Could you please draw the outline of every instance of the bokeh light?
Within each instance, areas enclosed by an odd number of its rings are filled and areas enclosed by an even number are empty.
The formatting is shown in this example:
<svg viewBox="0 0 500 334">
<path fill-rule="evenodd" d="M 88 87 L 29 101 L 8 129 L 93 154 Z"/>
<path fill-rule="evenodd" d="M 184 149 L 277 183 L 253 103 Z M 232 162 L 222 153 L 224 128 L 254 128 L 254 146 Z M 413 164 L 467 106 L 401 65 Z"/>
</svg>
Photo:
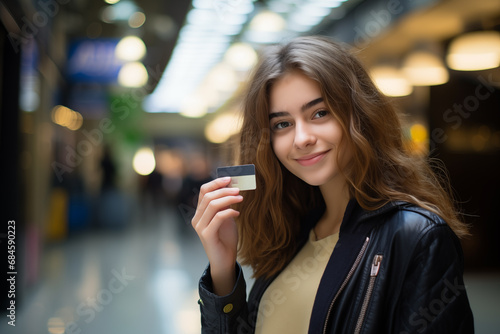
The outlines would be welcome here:
<svg viewBox="0 0 500 334">
<path fill-rule="evenodd" d="M 149 148 L 145 147 L 138 150 L 135 154 L 133 160 L 133 168 L 135 172 L 141 175 L 148 175 L 152 173 L 156 166 L 155 157 L 153 151 Z"/>
</svg>

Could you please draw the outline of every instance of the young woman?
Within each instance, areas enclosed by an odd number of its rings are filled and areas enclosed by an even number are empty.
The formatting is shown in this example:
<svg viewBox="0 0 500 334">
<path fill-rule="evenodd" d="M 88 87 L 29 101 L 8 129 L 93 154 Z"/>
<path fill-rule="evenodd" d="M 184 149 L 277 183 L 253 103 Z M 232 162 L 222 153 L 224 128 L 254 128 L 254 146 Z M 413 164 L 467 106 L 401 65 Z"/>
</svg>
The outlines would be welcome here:
<svg viewBox="0 0 500 334">
<path fill-rule="evenodd" d="M 284 45 L 277 46 L 263 55 L 250 82 L 244 105 L 244 116 L 238 163 L 256 165 L 257 190 L 239 193 L 239 189 L 227 187 L 230 178 L 219 178 L 202 186 L 192 224 L 199 236 L 209 259 L 209 266 L 200 281 L 200 303 L 203 333 L 473 333 L 473 318 L 463 281 L 463 256 L 458 237 L 467 235 L 467 228 L 458 218 L 447 192 L 425 161 L 410 154 L 404 144 L 399 120 L 393 107 L 377 89 L 358 60 L 340 45 L 322 37 L 299 37 Z M 242 262 L 252 267 L 256 280 L 247 301 L 245 280 L 236 254 Z"/>
</svg>

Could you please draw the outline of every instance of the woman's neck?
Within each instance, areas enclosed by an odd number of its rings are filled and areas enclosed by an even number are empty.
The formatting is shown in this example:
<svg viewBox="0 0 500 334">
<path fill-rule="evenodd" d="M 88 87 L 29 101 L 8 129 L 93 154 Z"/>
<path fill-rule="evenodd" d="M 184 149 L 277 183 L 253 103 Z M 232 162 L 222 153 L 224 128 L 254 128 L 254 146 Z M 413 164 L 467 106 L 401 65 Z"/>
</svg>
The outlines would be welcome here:
<svg viewBox="0 0 500 334">
<path fill-rule="evenodd" d="M 318 239 L 321 239 L 329 235 L 339 232 L 343 217 L 350 198 L 348 188 L 344 178 L 337 177 L 324 185 L 320 186 L 320 189 L 326 205 L 325 213 L 318 223 L 315 228 L 315 232 Z"/>
</svg>

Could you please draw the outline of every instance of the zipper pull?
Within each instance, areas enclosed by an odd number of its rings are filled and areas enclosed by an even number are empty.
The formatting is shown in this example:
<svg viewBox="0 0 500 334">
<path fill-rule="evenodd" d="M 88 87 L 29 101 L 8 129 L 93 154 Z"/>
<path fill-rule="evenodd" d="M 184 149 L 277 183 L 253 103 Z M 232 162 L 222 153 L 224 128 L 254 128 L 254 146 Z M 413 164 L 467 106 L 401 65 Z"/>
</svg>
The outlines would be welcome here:
<svg viewBox="0 0 500 334">
<path fill-rule="evenodd" d="M 382 255 L 375 255 L 373 261 L 371 269 L 371 275 L 369 276 L 373 277 L 377 276 L 379 271 L 381 262 L 383 257 Z"/>
</svg>

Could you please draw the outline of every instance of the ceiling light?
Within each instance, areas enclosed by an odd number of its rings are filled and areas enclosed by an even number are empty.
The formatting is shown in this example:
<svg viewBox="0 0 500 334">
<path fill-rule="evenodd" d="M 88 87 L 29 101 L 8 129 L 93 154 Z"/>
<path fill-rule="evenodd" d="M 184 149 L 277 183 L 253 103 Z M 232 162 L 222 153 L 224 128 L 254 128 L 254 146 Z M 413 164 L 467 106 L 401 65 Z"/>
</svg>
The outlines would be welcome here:
<svg viewBox="0 0 500 334">
<path fill-rule="evenodd" d="M 128 22 L 129 26 L 132 28 L 138 28 L 142 26 L 145 22 L 146 21 L 146 17 L 144 13 L 139 11 L 140 12 L 136 12 L 129 17 Z"/>
<path fill-rule="evenodd" d="M 316 2 L 316 5 L 331 8 L 336 8 L 342 5 L 343 2 L 346 2 L 346 0 L 322 0 Z"/>
<path fill-rule="evenodd" d="M 193 25 L 201 25 L 201 26 L 209 24 L 215 24 L 218 19 L 218 18 L 214 10 L 208 9 L 195 9 L 197 8 L 193 9 L 188 12 L 186 20 L 188 24 Z"/>
<path fill-rule="evenodd" d="M 121 1 L 113 5 L 106 6 L 101 12 L 101 20 L 107 23 L 112 23 L 116 21 L 128 21 L 131 15 L 139 11 L 139 8 L 131 1 Z"/>
<path fill-rule="evenodd" d="M 284 38 L 286 33 L 286 21 L 282 16 L 277 13 L 265 10 L 254 16 L 249 25 L 249 29 L 246 30 L 243 37 L 243 41 L 248 41 L 252 43 L 261 43 L 265 44 L 278 42 Z"/>
<path fill-rule="evenodd" d="M 206 79 L 214 89 L 218 91 L 225 92 L 233 91 L 237 85 L 237 77 L 233 69 L 228 65 L 223 63 L 219 63 L 211 70 Z"/>
<path fill-rule="evenodd" d="M 192 118 L 200 118 L 206 115 L 207 113 L 207 106 L 204 104 L 202 100 L 194 98 L 195 99 L 188 100 L 186 104 L 181 108 L 180 114 L 185 117 Z"/>
<path fill-rule="evenodd" d="M 213 9 L 214 4 L 213 1 L 214 0 L 193 0 L 192 2 L 192 6 L 197 9 Z"/>
<path fill-rule="evenodd" d="M 146 52 L 146 47 L 143 41 L 139 38 L 135 36 L 127 36 L 119 41 L 117 45 L 115 50 L 115 54 L 117 58 L 125 61 L 136 61 L 142 59 Z"/>
<path fill-rule="evenodd" d="M 253 67 L 257 61 L 257 54 L 253 48 L 253 47 L 248 44 L 244 43 L 236 43 L 232 44 L 225 54 L 224 59 L 227 63 L 235 69 L 243 71 L 247 70 Z"/>
<path fill-rule="evenodd" d="M 226 141 L 233 135 L 239 132 L 241 128 L 241 123 L 240 119 L 236 113 L 225 113 L 218 116 L 207 125 L 205 129 L 205 135 L 208 140 L 213 143 L 222 143 Z"/>
<path fill-rule="evenodd" d="M 329 7 L 321 5 L 321 1 L 317 1 L 319 2 L 307 3 L 302 5 L 297 12 L 309 16 L 315 16 L 324 17 L 328 15 L 331 11 Z"/>
<path fill-rule="evenodd" d="M 149 148 L 145 147 L 138 150 L 135 154 L 133 158 L 133 163 L 132 161 L 134 171 L 141 175 L 148 175 L 152 173 L 156 167 L 156 163 L 153 151 Z"/>
<path fill-rule="evenodd" d="M 286 22 L 280 14 L 274 13 L 270 11 L 262 11 L 255 16 L 251 21 L 249 26 L 250 30 L 261 32 L 279 32 L 284 30 L 286 26 Z"/>
<path fill-rule="evenodd" d="M 466 34 L 458 37 L 451 42 L 446 60 L 449 67 L 456 70 L 465 71 L 481 70 L 495 68 L 500 65 L 500 33 L 495 31 L 484 31 L 480 32 L 475 32 Z"/>
<path fill-rule="evenodd" d="M 147 112 L 181 112 L 192 115 L 195 110 L 199 111 L 203 108 L 185 107 L 191 105 L 187 102 L 197 97 L 197 92 L 204 83 L 208 81 L 206 77 L 214 66 L 221 61 L 234 36 L 240 34 L 248 18 L 248 14 L 254 11 L 253 0 L 242 0 L 227 2 L 221 2 L 209 0 L 194 0 L 192 4 L 193 8 L 189 12 L 186 19 L 186 24 L 181 28 L 177 42 L 167 67 L 153 93 L 146 97 L 142 105 Z M 236 76 L 235 69 L 227 65 L 233 73 L 221 74 L 219 78 L 213 79 L 213 83 L 211 88 L 219 101 L 222 96 L 227 97 L 228 91 L 235 89 L 240 82 L 233 80 Z M 214 103 L 204 99 L 205 109 L 213 109 Z"/>
<path fill-rule="evenodd" d="M 413 87 L 409 83 L 405 76 L 397 69 L 391 66 L 384 65 L 376 67 L 371 70 L 371 75 L 376 85 L 385 95 L 394 97 L 399 96 L 406 96 L 412 93 Z"/>
<path fill-rule="evenodd" d="M 251 0 L 241 1 L 241 0 L 237 2 L 233 1 L 234 5 L 229 9 L 235 14 L 240 14 L 247 15 L 253 12 L 255 7 L 254 6 L 253 2 L 255 2 L 255 0 Z M 213 5 L 215 2 L 212 0 Z"/>
<path fill-rule="evenodd" d="M 292 14 L 291 13 L 290 20 L 288 21 L 295 23 L 299 25 L 311 27 L 316 25 L 320 23 L 323 19 L 323 17 L 321 16 L 312 15 L 308 15 L 299 11 Z"/>
<path fill-rule="evenodd" d="M 144 86 L 148 80 L 148 73 L 146 69 L 142 63 L 138 62 L 130 62 L 132 63 L 127 63 L 123 65 L 119 72 L 118 77 L 118 83 L 124 87 L 128 87 L 135 88 Z"/>
<path fill-rule="evenodd" d="M 444 65 L 443 61 L 436 55 L 430 52 L 424 51 L 418 51 L 410 54 L 405 60 L 403 66 L 403 70 L 413 86 L 427 86 L 445 84 L 449 78 L 448 72 Z"/>
</svg>

